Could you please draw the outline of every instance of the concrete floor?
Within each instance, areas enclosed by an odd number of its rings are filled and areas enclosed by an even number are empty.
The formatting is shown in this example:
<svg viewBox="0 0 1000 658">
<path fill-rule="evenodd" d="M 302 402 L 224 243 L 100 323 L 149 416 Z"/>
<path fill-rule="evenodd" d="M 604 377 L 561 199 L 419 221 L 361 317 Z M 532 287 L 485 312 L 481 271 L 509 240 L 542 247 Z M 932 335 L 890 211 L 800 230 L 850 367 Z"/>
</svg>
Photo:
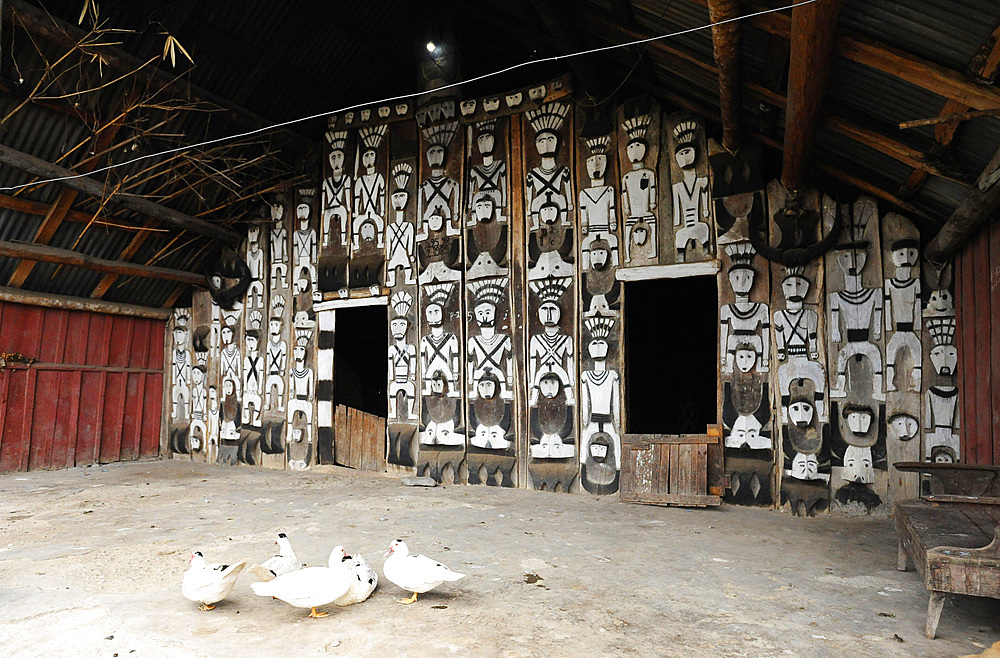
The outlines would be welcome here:
<svg viewBox="0 0 1000 658">
<path fill-rule="evenodd" d="M 966 598 L 947 603 L 935 641 L 922 637 L 927 596 L 916 573 L 895 570 L 896 542 L 890 520 L 859 518 L 798 519 L 779 512 L 732 507 L 694 510 L 621 504 L 615 499 L 479 487 L 407 488 L 393 477 L 336 469 L 324 474 L 253 470 L 167 460 L 0 476 L 0 645 L 5 656 L 214 656 L 404 655 L 521 656 L 673 655 L 820 656 L 956 655 L 978 653 L 1000 639 L 1000 601 Z M 211 562 L 268 558 L 276 531 L 288 533 L 301 560 L 322 565 L 335 543 L 367 556 L 380 571 L 383 552 L 394 537 L 405 537 L 413 550 L 429 554 L 470 577 L 441 587 L 407 608 L 394 602 L 403 593 L 384 580 L 369 601 L 315 620 L 279 601 L 257 597 L 250 591 L 251 574 L 243 575 L 229 599 L 207 613 L 181 596 L 180 583 L 191 550 L 201 549 Z"/>
</svg>

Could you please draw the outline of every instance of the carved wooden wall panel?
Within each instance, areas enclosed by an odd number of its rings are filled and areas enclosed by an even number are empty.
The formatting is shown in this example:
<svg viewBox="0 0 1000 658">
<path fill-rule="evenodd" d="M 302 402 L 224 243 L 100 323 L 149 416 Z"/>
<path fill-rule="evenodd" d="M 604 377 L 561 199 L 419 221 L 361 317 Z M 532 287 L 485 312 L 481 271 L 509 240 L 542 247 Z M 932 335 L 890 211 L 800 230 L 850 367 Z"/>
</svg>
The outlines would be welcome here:
<svg viewBox="0 0 1000 658">
<path fill-rule="evenodd" d="M 581 342 L 579 395 L 580 407 L 580 462 L 582 487 L 592 494 L 610 494 L 618 491 L 622 460 L 623 409 L 622 380 L 623 352 L 622 285 L 614 276 L 620 264 L 621 226 L 617 183 L 621 180 L 615 154 L 621 147 L 614 120 L 578 109 L 576 114 L 581 133 L 576 146 L 576 162 L 580 232 L 580 257 Z M 633 123 L 633 134 L 658 147 L 658 134 L 646 124 L 646 119 L 640 118 Z M 630 174 L 642 175 L 642 162 L 656 162 L 652 153 L 639 158 L 642 148 L 634 142 L 631 152 L 640 165 L 630 169 Z M 651 200 L 655 202 L 655 187 L 632 181 L 639 192 L 648 192 Z M 649 216 L 633 222 L 633 227 L 649 223 Z M 646 116 L 659 119 L 659 107 Z M 656 245 L 650 234 L 649 244 Z"/>
<path fill-rule="evenodd" d="M 664 215 L 660 201 L 661 193 L 658 187 L 661 135 L 661 113 L 659 104 L 646 97 L 626 102 L 617 112 L 617 149 L 620 177 L 609 181 L 620 190 L 619 202 L 622 241 L 620 245 L 614 244 L 615 264 L 624 267 L 652 265 L 670 261 L 662 257 L 660 235 Z"/>
<path fill-rule="evenodd" d="M 713 206 L 710 201 L 711 184 L 708 152 L 703 123 L 700 119 L 683 112 L 666 116 L 663 123 L 664 151 L 660 168 L 660 203 L 664 219 L 660 228 L 660 238 L 661 263 L 681 263 L 708 260 L 715 257 Z M 665 209 L 669 209 L 669 219 Z"/>
</svg>

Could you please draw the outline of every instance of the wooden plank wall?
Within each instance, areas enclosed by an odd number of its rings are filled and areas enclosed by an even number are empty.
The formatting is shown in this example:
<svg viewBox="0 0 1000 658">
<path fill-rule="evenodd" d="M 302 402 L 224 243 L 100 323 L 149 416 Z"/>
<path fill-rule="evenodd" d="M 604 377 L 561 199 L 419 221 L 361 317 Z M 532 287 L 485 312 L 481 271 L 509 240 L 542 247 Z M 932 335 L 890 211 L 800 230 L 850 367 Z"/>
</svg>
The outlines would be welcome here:
<svg viewBox="0 0 1000 658">
<path fill-rule="evenodd" d="M 962 461 L 974 464 L 1000 464 L 1000 223 L 995 222 L 981 230 L 955 259 L 955 309 L 957 317 L 956 341 L 958 352 L 957 372 L 961 434 Z"/>
<path fill-rule="evenodd" d="M 158 455 L 163 384 L 164 323 L 160 321 L 69 310 L 44 308 L 11 303 L 0 303 L 0 353 L 19 353 L 37 360 L 29 366 L 9 361 L 0 371 L 0 472 L 62 468 L 99 462 L 127 461 Z"/>
</svg>

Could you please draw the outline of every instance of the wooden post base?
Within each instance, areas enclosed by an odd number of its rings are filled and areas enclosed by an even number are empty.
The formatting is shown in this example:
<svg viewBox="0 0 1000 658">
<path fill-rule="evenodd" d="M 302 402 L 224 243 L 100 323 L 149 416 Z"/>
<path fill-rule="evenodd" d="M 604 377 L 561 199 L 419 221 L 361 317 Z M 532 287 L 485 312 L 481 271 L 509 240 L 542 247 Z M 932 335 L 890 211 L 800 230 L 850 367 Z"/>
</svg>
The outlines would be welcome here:
<svg viewBox="0 0 1000 658">
<path fill-rule="evenodd" d="M 936 631 L 946 598 L 946 593 L 938 591 L 932 591 L 929 599 L 925 630 L 925 636 L 929 639 L 934 639 L 936 635 Z"/>
</svg>

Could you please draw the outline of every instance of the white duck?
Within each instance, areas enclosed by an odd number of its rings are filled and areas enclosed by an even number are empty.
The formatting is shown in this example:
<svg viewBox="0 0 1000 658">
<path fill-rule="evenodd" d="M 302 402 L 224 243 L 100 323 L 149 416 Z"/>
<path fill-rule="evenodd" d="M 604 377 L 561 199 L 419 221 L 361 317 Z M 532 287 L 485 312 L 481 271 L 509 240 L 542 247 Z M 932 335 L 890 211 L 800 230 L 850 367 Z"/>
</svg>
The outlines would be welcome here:
<svg viewBox="0 0 1000 658">
<path fill-rule="evenodd" d="M 246 559 L 231 565 L 216 563 L 207 563 L 201 551 L 196 551 L 191 556 L 189 569 L 185 572 L 182 583 L 182 594 L 190 600 L 199 602 L 199 610 L 212 610 L 216 603 L 224 599 L 232 590 L 240 573 L 246 565 Z"/>
<path fill-rule="evenodd" d="M 347 606 L 365 601 L 377 587 L 378 581 L 378 575 L 363 556 L 356 554 L 352 556 L 344 556 L 343 561 L 353 575 L 350 588 L 346 594 L 334 601 L 336 606 Z"/>
<path fill-rule="evenodd" d="M 273 556 L 260 565 L 253 565 L 248 569 L 263 581 L 269 581 L 279 576 L 301 569 L 304 565 L 298 560 L 285 533 L 279 533 L 276 542 L 279 548 L 279 553 Z"/>
<path fill-rule="evenodd" d="M 416 601 L 418 593 L 424 593 L 447 581 L 457 581 L 466 575 L 451 570 L 443 564 L 423 555 L 410 555 L 406 543 L 400 539 L 393 541 L 385 554 L 386 558 L 383 567 L 383 573 L 387 579 L 403 589 L 412 592 L 411 598 L 399 600 L 399 603 L 410 604 Z"/>
<path fill-rule="evenodd" d="M 354 576 L 342 560 L 346 554 L 342 546 L 336 546 L 330 555 L 327 567 L 308 567 L 279 576 L 268 582 L 256 582 L 251 584 L 253 591 L 260 596 L 270 596 L 286 602 L 295 607 L 312 609 L 309 616 L 313 618 L 326 617 L 329 613 L 315 610 L 319 606 L 331 603 L 348 593 Z"/>
</svg>

